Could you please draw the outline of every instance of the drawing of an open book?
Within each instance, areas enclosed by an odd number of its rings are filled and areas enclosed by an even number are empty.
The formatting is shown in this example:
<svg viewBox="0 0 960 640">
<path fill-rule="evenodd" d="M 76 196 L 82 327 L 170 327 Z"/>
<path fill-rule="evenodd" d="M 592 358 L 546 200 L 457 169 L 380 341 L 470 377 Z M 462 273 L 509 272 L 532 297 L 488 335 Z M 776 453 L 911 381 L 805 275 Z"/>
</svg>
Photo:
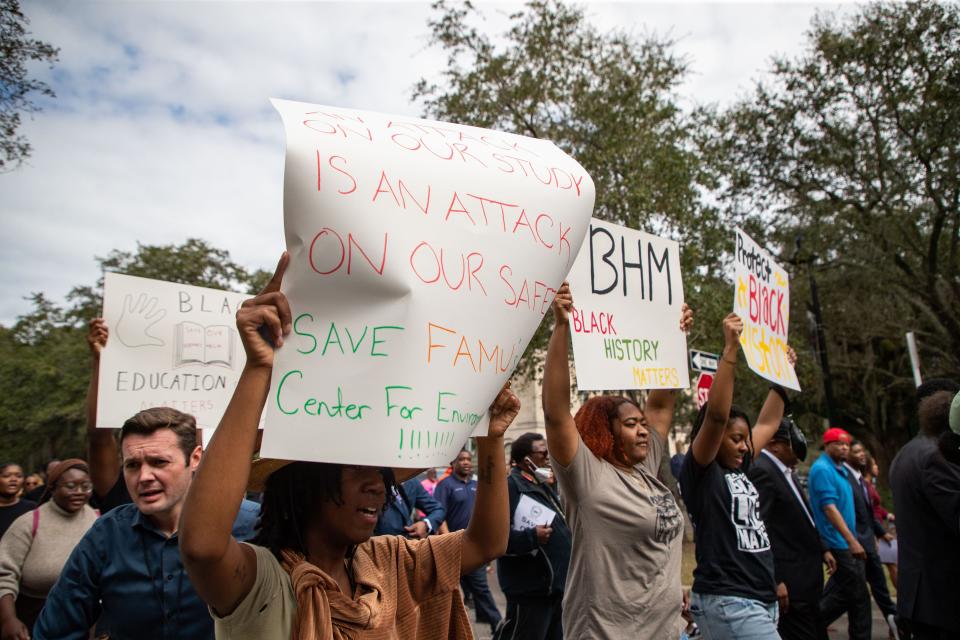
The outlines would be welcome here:
<svg viewBox="0 0 960 640">
<path fill-rule="evenodd" d="M 234 354 L 235 332 L 231 327 L 224 325 L 203 326 L 194 322 L 186 321 L 177 324 L 175 328 L 175 342 L 174 367 L 178 367 L 192 364 L 215 365 L 233 368 L 234 364 Z"/>
</svg>

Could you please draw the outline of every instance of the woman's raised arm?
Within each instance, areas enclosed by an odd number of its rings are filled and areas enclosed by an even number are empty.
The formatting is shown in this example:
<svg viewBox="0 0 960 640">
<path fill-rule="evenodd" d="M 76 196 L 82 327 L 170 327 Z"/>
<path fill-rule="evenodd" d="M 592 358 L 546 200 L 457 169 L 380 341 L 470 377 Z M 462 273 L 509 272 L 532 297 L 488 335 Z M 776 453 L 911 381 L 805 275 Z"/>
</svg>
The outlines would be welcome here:
<svg viewBox="0 0 960 640">
<path fill-rule="evenodd" d="M 740 317 L 734 313 L 729 313 L 723 321 L 723 329 L 725 344 L 714 380 L 710 390 L 704 421 L 691 446 L 692 454 L 696 462 L 702 467 L 709 465 L 715 459 L 720 447 L 731 409 L 733 396 L 736 361 L 739 351 L 739 338 L 743 328 L 743 323 Z"/>
<path fill-rule="evenodd" d="M 787 404 L 787 396 L 785 390 L 778 385 L 772 385 L 752 431 L 752 440 L 753 450 L 757 452 L 762 450 L 779 428 L 782 419 L 785 413 Z M 796 354 L 791 347 L 787 347 L 786 354 L 791 366 L 796 366 L 797 358 Z"/>
<path fill-rule="evenodd" d="M 677 394 L 677 389 L 654 389 L 649 392 L 644 408 L 644 414 L 650 428 L 657 432 L 662 442 L 666 444 L 673 421 Z M 693 325 L 693 310 L 685 303 L 681 307 L 680 330 L 687 333 Z"/>
<path fill-rule="evenodd" d="M 186 499 L 181 517 L 179 540 L 182 561 L 198 594 L 221 616 L 232 612 L 252 588 L 256 577 L 256 558 L 253 550 L 237 542 L 230 533 L 247 487 L 251 460 L 255 450 L 259 419 L 269 391 L 275 344 L 278 348 L 291 327 L 291 312 L 280 285 L 290 257 L 285 252 L 281 257 L 273 278 L 258 296 L 244 302 L 237 314 L 237 327 L 246 352 L 246 363 L 231 400 L 203 457 Z"/>
<path fill-rule="evenodd" d="M 508 544 L 510 520 L 509 503 L 503 437 L 506 430 L 516 417 L 520 408 L 520 400 L 506 385 L 500 392 L 490 409 L 490 423 L 487 437 L 477 437 L 478 455 L 478 481 L 474 509 L 465 532 L 461 556 L 461 573 L 465 575 L 504 554 Z"/>
<path fill-rule="evenodd" d="M 569 311 L 573 305 L 573 301 L 568 282 L 564 282 L 559 289 L 553 302 L 552 307 L 555 320 L 555 325 L 549 341 L 545 362 L 542 398 L 548 444 L 551 456 L 560 464 L 565 466 L 571 463 L 578 449 L 579 437 L 570 409 L 570 386 L 568 349 L 569 337 Z"/>
</svg>

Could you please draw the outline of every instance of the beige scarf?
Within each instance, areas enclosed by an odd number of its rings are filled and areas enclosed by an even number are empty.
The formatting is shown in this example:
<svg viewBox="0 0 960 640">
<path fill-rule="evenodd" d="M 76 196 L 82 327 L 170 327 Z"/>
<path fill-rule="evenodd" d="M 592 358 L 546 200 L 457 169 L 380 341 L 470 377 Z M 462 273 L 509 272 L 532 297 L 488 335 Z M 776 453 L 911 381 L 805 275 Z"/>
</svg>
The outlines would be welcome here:
<svg viewBox="0 0 960 640">
<path fill-rule="evenodd" d="M 366 591 L 355 601 L 350 594 L 343 594 L 337 582 L 316 566 L 306 561 L 303 554 L 282 550 L 283 567 L 290 575 L 297 604 L 297 613 L 292 636 L 293 640 L 348 640 L 355 637 L 356 632 L 375 627 L 379 619 L 383 595 L 380 585 L 358 580 L 358 586 L 364 587 Z"/>
<path fill-rule="evenodd" d="M 462 531 L 419 541 L 410 541 L 391 536 L 374 537 L 358 547 L 353 559 L 356 597 L 342 593 L 334 579 L 304 559 L 303 555 L 284 549 L 282 566 L 290 576 L 297 606 L 292 632 L 292 640 L 354 640 L 371 637 L 407 640 L 473 640 L 471 628 L 458 588 Z"/>
</svg>

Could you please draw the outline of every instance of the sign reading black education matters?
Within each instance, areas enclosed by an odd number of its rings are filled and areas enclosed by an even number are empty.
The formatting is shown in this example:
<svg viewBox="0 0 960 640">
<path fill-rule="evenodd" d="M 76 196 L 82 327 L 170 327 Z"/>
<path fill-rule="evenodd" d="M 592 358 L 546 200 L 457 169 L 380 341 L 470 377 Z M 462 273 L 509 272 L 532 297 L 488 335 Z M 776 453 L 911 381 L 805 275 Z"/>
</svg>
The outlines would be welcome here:
<svg viewBox="0 0 960 640">
<path fill-rule="evenodd" d="M 111 335 L 101 357 L 97 412 L 97 428 L 119 428 L 127 418 L 144 409 L 159 406 L 170 407 L 195 416 L 198 426 L 212 430 L 218 425 L 245 363 L 245 354 L 236 331 L 235 313 L 247 295 L 232 292 L 180 284 L 107 272 L 105 276 L 103 316 Z"/>
</svg>

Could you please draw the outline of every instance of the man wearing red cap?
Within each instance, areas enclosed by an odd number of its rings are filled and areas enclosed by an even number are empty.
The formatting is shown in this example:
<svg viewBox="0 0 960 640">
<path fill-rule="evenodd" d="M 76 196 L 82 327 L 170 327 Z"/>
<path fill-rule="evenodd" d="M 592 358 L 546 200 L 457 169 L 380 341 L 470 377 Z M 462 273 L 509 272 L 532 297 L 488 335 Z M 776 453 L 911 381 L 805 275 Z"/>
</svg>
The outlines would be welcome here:
<svg viewBox="0 0 960 640">
<path fill-rule="evenodd" d="M 824 452 L 812 466 L 809 476 L 808 492 L 817 529 L 836 560 L 837 570 L 827 583 L 819 605 L 824 625 L 828 625 L 844 613 L 848 613 L 849 637 L 854 640 L 871 638 L 871 613 L 869 595 L 866 584 L 865 566 L 866 552 L 855 536 L 856 518 L 853 492 L 843 463 L 848 455 L 852 438 L 844 429 L 830 428 L 823 436 Z"/>
</svg>

